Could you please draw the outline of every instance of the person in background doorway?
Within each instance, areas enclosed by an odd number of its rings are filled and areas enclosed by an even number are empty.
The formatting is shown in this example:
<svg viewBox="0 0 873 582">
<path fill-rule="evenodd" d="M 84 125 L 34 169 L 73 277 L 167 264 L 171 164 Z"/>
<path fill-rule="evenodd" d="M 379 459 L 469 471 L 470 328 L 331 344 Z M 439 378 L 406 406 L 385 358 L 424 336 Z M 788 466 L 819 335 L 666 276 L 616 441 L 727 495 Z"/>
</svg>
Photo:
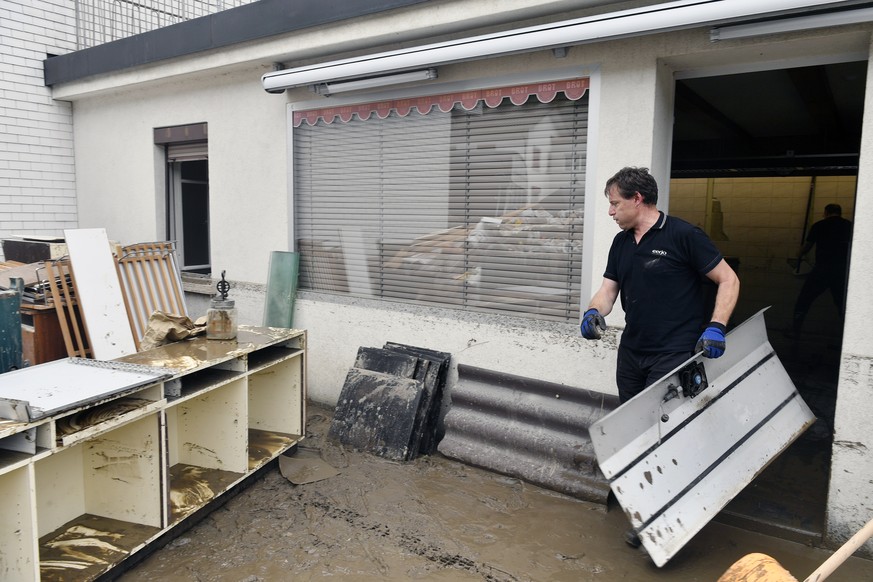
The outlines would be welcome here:
<svg viewBox="0 0 873 582">
<path fill-rule="evenodd" d="M 791 335 L 796 338 L 800 334 L 805 318 L 815 299 L 829 289 L 841 318 L 845 315 L 845 299 L 849 257 L 853 227 L 852 222 L 842 217 L 841 205 L 836 204 L 827 204 L 824 210 L 824 218 L 813 224 L 799 253 L 798 262 L 815 246 L 816 250 L 814 266 L 807 276 L 795 303 Z"/>
<path fill-rule="evenodd" d="M 657 209 L 658 189 L 656 181 L 646 168 L 625 167 L 607 181 L 605 191 L 609 201 L 609 214 L 621 229 L 612 242 L 602 283 L 591 299 L 581 321 L 581 334 L 585 339 L 596 340 L 606 328 L 605 316 L 609 314 L 619 296 L 626 316 L 626 325 L 618 348 L 616 378 L 620 402 L 626 402 L 698 352 L 709 358 L 719 358 L 726 349 L 726 326 L 737 302 L 740 284 L 737 276 L 710 239 L 701 229 L 675 217 L 668 216 Z M 703 277 L 710 279 L 717 287 L 714 310 L 708 314 Z M 625 540 L 635 548 L 642 543 L 634 530 L 625 533 Z"/>
</svg>

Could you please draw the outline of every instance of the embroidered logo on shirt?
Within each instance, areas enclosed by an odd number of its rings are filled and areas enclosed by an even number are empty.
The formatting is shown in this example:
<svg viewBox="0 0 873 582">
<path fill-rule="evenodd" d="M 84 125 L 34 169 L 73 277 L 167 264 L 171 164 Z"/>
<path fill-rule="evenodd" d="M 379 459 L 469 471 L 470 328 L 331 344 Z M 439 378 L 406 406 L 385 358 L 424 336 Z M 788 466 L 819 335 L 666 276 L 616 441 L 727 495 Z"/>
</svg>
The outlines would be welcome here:
<svg viewBox="0 0 873 582">
<path fill-rule="evenodd" d="M 667 251 L 658 249 L 652 249 L 650 253 L 661 256 L 667 256 Z"/>
</svg>

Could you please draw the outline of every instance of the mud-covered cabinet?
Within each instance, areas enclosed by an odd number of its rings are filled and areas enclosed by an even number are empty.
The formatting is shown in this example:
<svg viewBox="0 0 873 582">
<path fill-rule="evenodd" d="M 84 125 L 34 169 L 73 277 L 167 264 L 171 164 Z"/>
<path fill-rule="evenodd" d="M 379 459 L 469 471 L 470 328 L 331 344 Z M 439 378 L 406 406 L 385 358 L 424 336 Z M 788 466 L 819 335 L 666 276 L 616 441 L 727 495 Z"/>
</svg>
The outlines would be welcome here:
<svg viewBox="0 0 873 582">
<path fill-rule="evenodd" d="M 0 375 L 0 564 L 0 581 L 91 580 L 102 576 L 243 481 L 254 472 L 300 441 L 305 433 L 305 331 L 241 326 L 236 340 L 219 341 L 196 338 L 167 345 L 108 362 L 70 358 Z"/>
</svg>

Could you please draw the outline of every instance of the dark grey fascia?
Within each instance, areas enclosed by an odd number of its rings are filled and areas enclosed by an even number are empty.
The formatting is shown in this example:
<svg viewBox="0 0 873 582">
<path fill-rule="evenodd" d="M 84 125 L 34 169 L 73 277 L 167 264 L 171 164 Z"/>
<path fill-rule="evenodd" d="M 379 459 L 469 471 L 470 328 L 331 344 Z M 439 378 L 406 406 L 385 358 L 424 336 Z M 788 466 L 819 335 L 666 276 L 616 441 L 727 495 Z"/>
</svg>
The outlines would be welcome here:
<svg viewBox="0 0 873 582">
<path fill-rule="evenodd" d="M 46 86 L 79 80 L 90 76 L 117 71 L 276 35 L 290 33 L 311 27 L 418 4 L 429 0 L 260 0 L 253 3 L 82 50 L 44 59 L 44 81 Z"/>
</svg>

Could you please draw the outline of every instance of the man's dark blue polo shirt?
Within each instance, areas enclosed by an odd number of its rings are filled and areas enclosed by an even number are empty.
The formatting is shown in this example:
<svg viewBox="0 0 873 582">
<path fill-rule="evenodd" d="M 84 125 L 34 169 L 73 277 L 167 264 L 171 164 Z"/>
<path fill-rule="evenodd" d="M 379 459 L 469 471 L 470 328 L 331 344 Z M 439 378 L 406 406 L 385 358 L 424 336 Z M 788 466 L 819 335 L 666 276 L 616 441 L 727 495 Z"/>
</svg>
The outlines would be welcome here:
<svg viewBox="0 0 873 582">
<path fill-rule="evenodd" d="M 636 243 L 632 229 L 619 233 L 613 240 L 604 277 L 618 282 L 622 307 L 626 315 L 626 326 L 621 339 L 622 346 L 644 352 L 669 352 L 692 351 L 710 314 L 706 313 L 703 277 L 723 259 L 722 254 L 702 230 L 680 219 L 660 213 L 657 223 Z"/>
</svg>

